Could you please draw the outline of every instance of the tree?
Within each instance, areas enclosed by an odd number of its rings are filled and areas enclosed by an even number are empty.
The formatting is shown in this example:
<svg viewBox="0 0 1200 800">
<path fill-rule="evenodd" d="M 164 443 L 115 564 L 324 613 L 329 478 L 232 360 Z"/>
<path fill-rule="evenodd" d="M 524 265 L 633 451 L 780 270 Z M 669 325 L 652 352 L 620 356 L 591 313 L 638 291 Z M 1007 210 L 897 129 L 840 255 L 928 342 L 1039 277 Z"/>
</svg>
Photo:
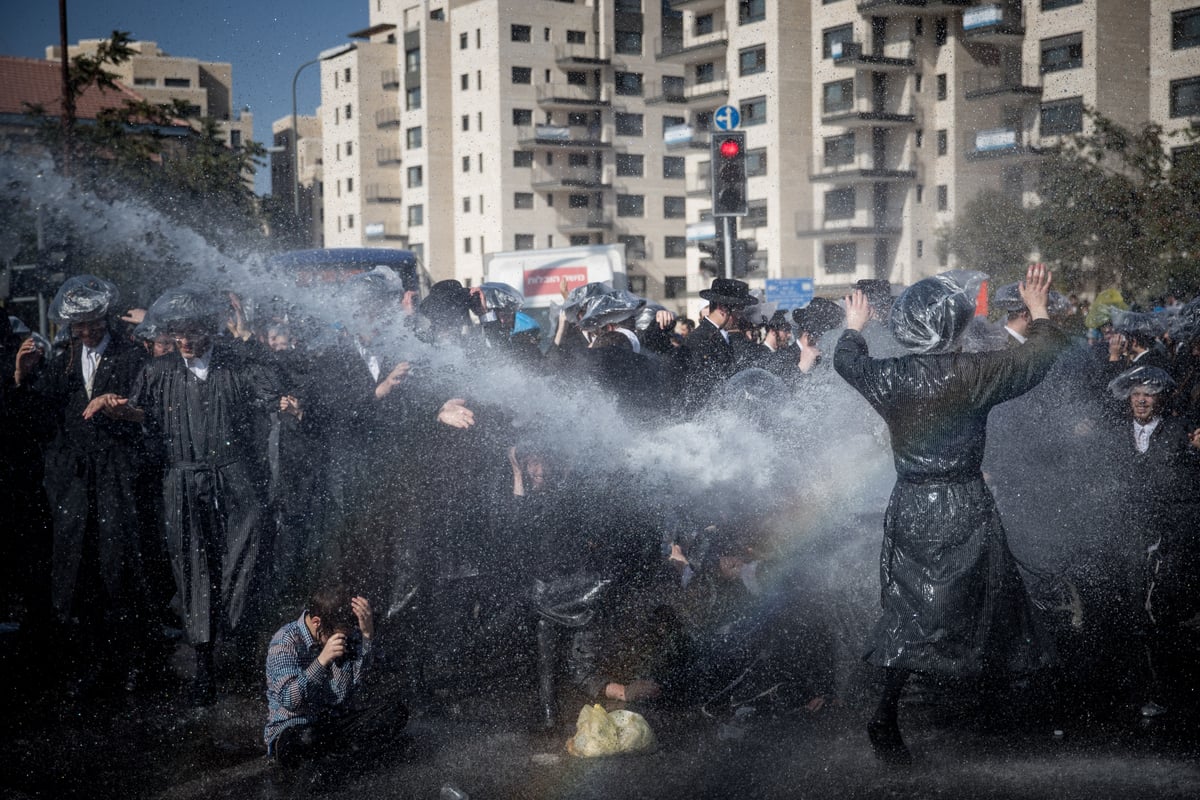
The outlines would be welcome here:
<svg viewBox="0 0 1200 800">
<path fill-rule="evenodd" d="M 1019 201 L 1000 191 L 988 190 L 977 195 L 968 202 L 963 212 L 959 214 L 954 225 L 943 232 L 944 246 L 954 252 L 963 266 L 985 272 L 989 275 L 993 284 L 1000 285 L 1022 279 L 1029 254 L 1034 248 L 1034 226 L 1030 215 Z"/>
</svg>

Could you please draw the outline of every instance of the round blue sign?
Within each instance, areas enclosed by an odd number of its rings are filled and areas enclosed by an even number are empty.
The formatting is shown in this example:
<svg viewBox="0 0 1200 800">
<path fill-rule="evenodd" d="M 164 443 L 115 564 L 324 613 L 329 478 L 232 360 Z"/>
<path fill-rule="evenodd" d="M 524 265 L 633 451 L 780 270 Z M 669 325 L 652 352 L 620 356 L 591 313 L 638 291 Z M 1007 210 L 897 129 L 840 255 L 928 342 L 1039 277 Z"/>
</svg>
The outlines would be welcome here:
<svg viewBox="0 0 1200 800">
<path fill-rule="evenodd" d="M 724 105 L 717 109 L 713 115 L 713 119 L 716 126 L 719 130 L 726 131 L 736 129 L 740 123 L 740 114 L 737 108 L 729 105 Z"/>
</svg>

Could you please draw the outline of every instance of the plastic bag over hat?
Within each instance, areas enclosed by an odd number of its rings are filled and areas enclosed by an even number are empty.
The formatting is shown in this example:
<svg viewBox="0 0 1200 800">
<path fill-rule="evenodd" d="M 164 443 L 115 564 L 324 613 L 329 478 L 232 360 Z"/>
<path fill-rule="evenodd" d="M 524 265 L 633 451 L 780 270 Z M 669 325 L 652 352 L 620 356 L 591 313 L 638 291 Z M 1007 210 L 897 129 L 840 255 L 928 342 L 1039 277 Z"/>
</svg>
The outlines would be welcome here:
<svg viewBox="0 0 1200 800">
<path fill-rule="evenodd" d="M 1110 312 L 1114 331 L 1126 334 L 1139 334 L 1156 338 L 1166 333 L 1168 326 L 1166 315 L 1162 315 L 1152 312 L 1137 312 L 1115 309 Z"/>
<path fill-rule="evenodd" d="M 644 306 L 638 311 L 635 321 L 635 328 L 639 331 L 646 331 L 656 320 L 657 312 L 667 310 L 664 306 L 650 301 L 646 301 Z"/>
<path fill-rule="evenodd" d="M 1014 282 L 997 288 L 990 302 L 992 306 L 1007 312 L 1018 312 L 1025 308 L 1025 303 L 1019 292 L 1019 283 Z M 1070 301 L 1060 293 L 1051 290 L 1048 295 L 1047 306 L 1049 314 L 1053 316 L 1065 314 L 1070 308 Z"/>
<path fill-rule="evenodd" d="M 597 704 L 582 708 L 577 719 L 576 734 L 566 743 L 569 754 L 579 757 L 594 757 L 651 751 L 656 745 L 654 735 L 644 717 L 634 712 L 623 709 L 607 713 L 601 705 Z"/>
<path fill-rule="evenodd" d="M 977 271 L 951 270 L 919 281 L 906 289 L 896 300 L 891 309 L 890 325 L 894 338 L 910 350 L 917 353 L 937 353 L 949 351 L 969 325 L 975 313 L 977 294 L 988 275 Z"/>
<path fill-rule="evenodd" d="M 1114 288 L 1102 290 L 1097 296 L 1085 318 L 1085 324 L 1088 328 L 1097 329 L 1110 322 L 1113 310 L 1128 310 L 1128 305 L 1124 300 L 1119 290 Z"/>
<path fill-rule="evenodd" d="M 147 315 L 143 320 L 134 327 L 132 333 L 135 338 L 145 341 L 152 341 L 157 338 L 160 332 L 159 326 Z"/>
<path fill-rule="evenodd" d="M 1124 399 L 1128 399 L 1135 389 L 1141 389 L 1150 394 L 1157 394 L 1174 387 L 1176 383 L 1167 372 L 1161 368 L 1150 366 L 1136 366 L 1120 374 L 1109 383 L 1107 388 L 1114 396 Z"/>
<path fill-rule="evenodd" d="M 91 275 L 76 275 L 67 279 L 58 290 L 49 308 L 49 317 L 57 323 L 64 324 L 93 321 L 103 319 L 111 307 L 119 300 L 119 291 L 115 285 L 108 281 Z"/>
<path fill-rule="evenodd" d="M 523 307 L 525 300 L 524 296 L 510 285 L 499 282 L 486 282 L 479 285 L 487 309 L 493 311 L 505 311 L 516 312 Z"/>
<path fill-rule="evenodd" d="M 589 306 L 580 321 L 580 327 L 587 329 L 594 329 L 609 324 L 614 324 L 634 317 L 637 313 L 646 303 L 644 299 L 625 290 L 616 290 L 598 297 Z"/>
<path fill-rule="evenodd" d="M 742 311 L 739 314 L 744 321 L 754 326 L 766 325 L 771 321 L 775 314 L 777 309 L 777 304 L 765 301 L 749 307 Z"/>
<path fill-rule="evenodd" d="M 202 287 L 186 285 L 169 289 L 157 298 L 147 311 L 145 320 L 163 332 L 170 332 L 185 326 L 201 326 L 215 333 L 220 323 L 220 310 L 211 293 Z"/>
<path fill-rule="evenodd" d="M 1200 298 L 1196 298 L 1184 305 L 1171 319 L 1169 325 L 1169 332 L 1173 341 L 1185 342 L 1200 336 Z"/>
<path fill-rule="evenodd" d="M 576 288 L 570 291 L 565 299 L 562 309 L 570 318 L 572 314 L 577 314 L 585 310 L 588 301 L 613 291 L 612 285 L 602 282 L 592 282 Z"/>
</svg>

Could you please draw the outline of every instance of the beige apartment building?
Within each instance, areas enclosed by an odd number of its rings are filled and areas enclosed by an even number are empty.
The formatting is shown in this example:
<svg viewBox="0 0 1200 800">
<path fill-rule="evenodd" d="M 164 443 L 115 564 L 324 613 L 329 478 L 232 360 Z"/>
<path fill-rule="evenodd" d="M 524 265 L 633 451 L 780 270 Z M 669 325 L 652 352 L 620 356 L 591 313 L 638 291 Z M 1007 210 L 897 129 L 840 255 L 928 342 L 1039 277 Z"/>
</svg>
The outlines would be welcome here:
<svg viewBox="0 0 1200 800">
<path fill-rule="evenodd" d="M 1150 120 L 1163 126 L 1169 133 L 1200 121 L 1200 2 L 1196 0 L 1151 0 L 1150 34 L 1150 79 L 1149 108 Z M 1175 137 L 1168 142 L 1174 153 L 1188 146 L 1195 147 L 1180 137 Z"/>
<path fill-rule="evenodd" d="M 166 104 L 180 99 L 188 105 L 188 119 L 193 120 L 208 116 L 216 121 L 220 138 L 231 147 L 237 148 L 253 138 L 253 117 L 247 108 L 234 109 L 232 70 L 230 63 L 202 61 L 194 58 L 170 56 L 159 48 L 155 42 L 137 41 L 129 44 L 135 54 L 124 63 L 108 67 L 120 82 L 130 87 L 151 103 Z M 100 45 L 107 40 L 85 39 L 68 47 L 68 58 L 78 55 L 95 55 Z M 46 59 L 61 60 L 61 46 L 46 47 Z"/>
<path fill-rule="evenodd" d="M 324 247 L 323 168 L 323 146 L 321 134 L 320 108 L 318 114 L 314 116 L 298 116 L 295 121 L 297 130 L 293 131 L 293 120 L 290 115 L 275 121 L 272 126 L 272 147 L 270 151 L 271 184 L 274 196 L 289 207 L 297 206 L 307 234 L 305 239 L 312 248 Z M 297 204 L 295 192 L 299 190 L 299 201 Z M 293 169 L 293 164 L 297 165 L 298 174 Z"/>
</svg>

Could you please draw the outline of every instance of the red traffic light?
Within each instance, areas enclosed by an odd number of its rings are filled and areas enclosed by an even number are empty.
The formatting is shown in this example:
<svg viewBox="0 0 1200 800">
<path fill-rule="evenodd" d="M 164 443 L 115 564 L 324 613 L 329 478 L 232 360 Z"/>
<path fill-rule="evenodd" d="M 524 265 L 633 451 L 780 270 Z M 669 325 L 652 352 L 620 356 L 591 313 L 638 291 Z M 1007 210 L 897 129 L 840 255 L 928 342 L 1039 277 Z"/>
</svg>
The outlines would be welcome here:
<svg viewBox="0 0 1200 800">
<path fill-rule="evenodd" d="M 739 155 L 740 151 L 740 145 L 738 141 L 734 139 L 726 139 L 720 143 L 719 148 L 720 155 L 724 158 L 733 158 Z"/>
</svg>

